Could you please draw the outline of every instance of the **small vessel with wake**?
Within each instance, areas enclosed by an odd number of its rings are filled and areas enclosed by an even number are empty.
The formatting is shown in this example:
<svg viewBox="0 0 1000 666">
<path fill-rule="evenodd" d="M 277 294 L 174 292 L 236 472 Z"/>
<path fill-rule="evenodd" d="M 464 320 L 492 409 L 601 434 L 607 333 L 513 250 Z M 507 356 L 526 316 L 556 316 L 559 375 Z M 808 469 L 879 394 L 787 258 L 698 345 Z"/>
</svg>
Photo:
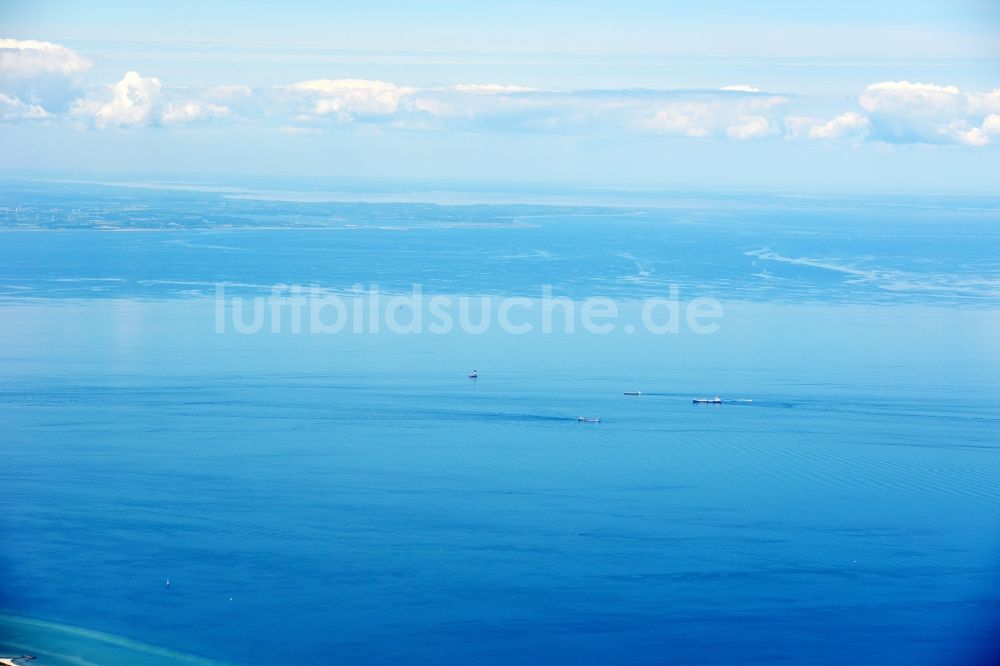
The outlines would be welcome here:
<svg viewBox="0 0 1000 666">
<path fill-rule="evenodd" d="M 626 396 L 640 396 L 642 395 L 641 391 L 627 391 L 623 393 Z"/>
<path fill-rule="evenodd" d="M 602 419 L 598 418 L 594 418 L 579 416 L 577 419 L 578 422 L 589 423 L 600 423 Z"/>
<path fill-rule="evenodd" d="M 478 370 L 474 369 L 473 371 L 468 374 L 468 377 L 473 379 L 477 379 L 478 377 Z"/>
<path fill-rule="evenodd" d="M 693 404 L 722 404 L 722 399 L 718 396 L 711 398 L 697 398 L 693 399 Z"/>
</svg>

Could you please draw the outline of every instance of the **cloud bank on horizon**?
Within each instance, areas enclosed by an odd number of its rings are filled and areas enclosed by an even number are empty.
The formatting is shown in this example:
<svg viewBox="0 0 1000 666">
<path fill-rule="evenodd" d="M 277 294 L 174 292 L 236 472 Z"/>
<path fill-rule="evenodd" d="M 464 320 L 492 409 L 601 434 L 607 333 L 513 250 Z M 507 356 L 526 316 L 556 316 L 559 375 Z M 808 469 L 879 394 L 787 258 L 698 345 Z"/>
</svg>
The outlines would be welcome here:
<svg viewBox="0 0 1000 666">
<path fill-rule="evenodd" d="M 553 133 L 577 134 L 595 130 L 684 137 L 692 139 L 842 141 L 893 144 L 958 144 L 976 148 L 1000 143 L 1000 88 L 985 91 L 963 90 L 953 85 L 898 80 L 873 82 L 858 92 L 854 106 L 830 117 L 818 117 L 800 112 L 801 94 L 765 91 L 743 81 L 712 89 L 602 89 L 548 90 L 507 83 L 464 83 L 431 87 L 360 78 L 307 79 L 259 89 L 223 81 L 205 88 L 169 87 L 157 77 L 127 70 L 120 80 L 100 85 L 83 85 L 82 77 L 92 66 L 92 61 L 65 46 L 44 40 L 0 39 L 0 123 L 69 123 L 81 130 L 134 130 L 213 122 L 246 123 L 290 133 L 313 132 L 351 125 L 374 127 L 379 130 Z"/>
</svg>

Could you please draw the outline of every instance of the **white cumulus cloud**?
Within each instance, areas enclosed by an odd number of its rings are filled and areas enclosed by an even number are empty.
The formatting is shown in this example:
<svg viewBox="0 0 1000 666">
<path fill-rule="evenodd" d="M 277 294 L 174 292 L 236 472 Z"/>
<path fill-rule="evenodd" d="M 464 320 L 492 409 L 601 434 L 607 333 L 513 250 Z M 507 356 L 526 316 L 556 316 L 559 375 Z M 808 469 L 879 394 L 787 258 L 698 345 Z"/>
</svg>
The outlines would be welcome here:
<svg viewBox="0 0 1000 666">
<path fill-rule="evenodd" d="M 89 121 L 98 129 L 114 127 L 133 128 L 156 125 L 184 123 L 226 116 L 229 112 L 227 107 L 197 100 L 169 100 L 165 98 L 163 86 L 159 78 L 141 76 L 138 72 L 129 71 L 116 83 L 75 102 L 71 109 L 71 114 Z"/>
<path fill-rule="evenodd" d="M 117 83 L 81 89 L 76 77 L 90 67 L 89 61 L 62 45 L 39 41 L 1 39 L 0 44 L 0 121 L 9 122 L 74 117 L 97 129 L 168 126 L 233 117 L 287 134 L 331 129 L 354 122 L 371 133 L 395 129 L 443 131 L 536 132 L 582 135 L 591 132 L 634 132 L 696 138 L 713 137 L 742 141 L 778 135 L 815 140 L 890 143 L 954 143 L 977 147 L 1000 142 L 1000 90 L 965 91 L 955 85 L 888 80 L 869 85 L 859 94 L 855 109 L 819 117 L 791 114 L 788 109 L 799 107 L 800 99 L 763 91 L 743 82 L 714 90 L 586 89 L 578 90 L 546 90 L 505 83 L 467 83 L 421 87 L 374 79 L 348 78 L 304 80 L 282 86 L 254 89 L 244 85 L 219 85 L 201 88 L 168 88 L 157 78 L 129 71 Z M 61 81 L 64 102 L 50 106 L 41 93 L 43 81 Z"/>
<path fill-rule="evenodd" d="M 4 77 L 32 78 L 44 75 L 55 74 L 66 76 L 75 76 L 88 70 L 92 65 L 90 61 L 65 46 L 49 42 L 36 40 L 20 40 L 0 37 L 0 70 Z"/>
<path fill-rule="evenodd" d="M 178 103 L 167 103 L 162 110 L 161 121 L 165 124 L 183 123 L 229 116 L 230 110 L 225 106 L 194 101 L 187 101 Z"/>
<path fill-rule="evenodd" d="M 859 98 L 860 106 L 869 113 L 882 112 L 896 113 L 905 112 L 935 113 L 944 112 L 956 113 L 962 104 L 961 92 L 957 87 L 902 81 L 888 81 L 868 85 Z"/>
<path fill-rule="evenodd" d="M 418 90 L 414 95 L 409 107 L 420 115 L 422 119 L 432 121 L 446 119 L 464 122 L 467 127 L 476 126 L 509 129 L 524 129 L 539 130 L 545 123 L 553 124 L 555 116 L 564 118 L 578 100 L 567 98 L 556 100 L 551 93 L 530 87 L 490 83 L 486 84 L 462 84 Z"/>
<path fill-rule="evenodd" d="M 703 103 L 672 103 L 657 111 L 648 124 L 649 129 L 669 134 L 678 134 L 690 137 L 705 137 L 711 133 L 706 127 L 713 123 L 711 106 Z"/>
<path fill-rule="evenodd" d="M 987 115 L 1000 111 L 1000 90 L 985 92 L 970 92 L 961 90 L 957 86 L 904 81 L 887 81 L 868 85 L 859 98 L 859 105 L 867 113 L 871 126 L 871 137 L 877 140 L 893 143 L 921 142 L 926 143 L 942 143 L 955 142 L 973 146 L 981 146 L 989 143 L 988 134 L 980 126 Z"/>
<path fill-rule="evenodd" d="M 0 92 L 9 98 L 4 104 L 6 120 L 23 119 L 34 119 L 51 116 L 55 112 L 64 110 L 72 98 L 76 96 L 79 77 L 91 67 L 90 61 L 65 46 L 45 41 L 2 38 L 0 42 Z"/>
<path fill-rule="evenodd" d="M 469 129 L 536 129 L 554 123 L 553 116 L 564 117 L 568 108 L 578 101 L 569 96 L 557 101 L 551 95 L 543 98 L 544 91 L 519 85 L 492 83 L 471 83 L 422 88 L 378 80 L 358 79 L 318 79 L 294 83 L 280 89 L 285 98 L 298 104 L 298 114 L 293 118 L 303 121 L 331 118 L 344 123 L 386 124 L 413 129 L 446 127 Z"/>
<path fill-rule="evenodd" d="M 836 139 L 860 135 L 866 132 L 870 124 L 868 118 L 856 112 L 846 112 L 824 123 L 815 125 L 809 128 L 808 137 L 815 139 Z"/>
<path fill-rule="evenodd" d="M 724 136 L 740 140 L 764 137 L 775 132 L 775 126 L 780 125 L 778 113 L 788 100 L 783 96 L 760 94 L 739 94 L 747 91 L 728 91 L 716 94 L 693 94 L 681 95 L 659 106 L 652 118 L 644 123 L 645 128 L 654 132 L 694 137 Z"/>
<path fill-rule="evenodd" d="M 0 93 L 0 120 L 6 121 L 23 120 L 39 120 L 49 118 L 51 114 L 38 104 L 32 104 L 26 103 L 15 97 Z"/>
<path fill-rule="evenodd" d="M 286 87 L 291 93 L 305 98 L 313 102 L 307 113 L 318 116 L 333 116 L 341 120 L 348 121 L 360 116 L 388 116 L 400 111 L 402 100 L 414 93 L 416 89 L 384 81 L 361 79 L 321 79 L 298 82 Z"/>
<path fill-rule="evenodd" d="M 989 137 L 981 128 L 977 127 L 966 129 L 957 126 L 953 131 L 955 137 L 958 142 L 966 145 L 975 146 L 982 146 L 987 145 L 990 141 Z"/>
<path fill-rule="evenodd" d="M 991 114 L 984 119 L 981 128 L 983 132 L 990 136 L 1000 136 L 1000 114 Z"/>
<path fill-rule="evenodd" d="M 739 123 L 726 128 L 726 132 L 727 136 L 737 139 L 743 139 L 758 138 L 769 135 L 774 131 L 768 119 L 762 116 L 755 116 L 748 118 L 742 118 Z"/>
<path fill-rule="evenodd" d="M 644 132 L 694 137 L 718 136 L 742 140 L 774 135 L 781 124 L 780 111 L 789 99 L 742 84 L 717 91 L 623 90 L 547 90 L 507 83 L 461 83 L 443 86 L 419 87 L 380 80 L 343 78 L 305 80 L 275 88 L 265 96 L 270 117 L 285 116 L 295 126 L 318 123 L 324 120 L 419 130 L 442 130 L 565 133 L 600 131 Z"/>
<path fill-rule="evenodd" d="M 998 135 L 995 118 L 1000 119 L 1000 89 L 984 92 L 964 91 L 956 86 L 904 81 L 885 81 L 867 85 L 858 98 L 859 111 L 847 111 L 827 121 L 807 116 L 790 116 L 784 120 L 789 136 L 825 140 L 851 138 L 862 138 L 879 143 L 926 143 L 935 144 L 954 143 L 977 147 L 989 144 L 991 137 Z"/>
<path fill-rule="evenodd" d="M 101 95 L 77 101 L 72 108 L 72 113 L 79 116 L 90 118 L 96 127 L 101 128 L 114 126 L 129 127 L 143 126 L 149 124 L 158 116 L 162 103 L 162 83 L 157 77 L 143 77 L 135 71 L 128 71 L 121 80 L 110 87 L 110 95 Z"/>
</svg>

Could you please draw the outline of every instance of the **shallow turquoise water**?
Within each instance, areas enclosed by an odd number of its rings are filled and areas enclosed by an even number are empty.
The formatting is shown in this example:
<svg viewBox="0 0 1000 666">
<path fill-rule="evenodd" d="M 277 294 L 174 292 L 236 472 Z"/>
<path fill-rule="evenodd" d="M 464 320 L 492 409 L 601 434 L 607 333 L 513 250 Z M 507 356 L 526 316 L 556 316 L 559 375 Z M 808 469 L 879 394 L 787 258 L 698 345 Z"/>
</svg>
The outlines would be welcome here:
<svg viewBox="0 0 1000 666">
<path fill-rule="evenodd" d="M 128 232 L 15 227 L 0 232 L 3 281 L 12 285 L 0 310 L 0 521 L 7 544 L 0 557 L 3 610 L 44 623 L 0 618 L 0 645 L 49 652 L 50 664 L 77 655 L 92 663 L 172 663 L 182 658 L 251 663 L 259 656 L 302 663 L 338 661 L 657 663 L 951 663 L 986 659 L 1000 618 L 1000 442 L 1000 319 L 995 301 L 996 257 L 978 238 L 996 230 L 996 212 L 948 207 L 937 224 L 926 208 L 895 207 L 887 222 L 854 206 L 789 213 L 736 202 L 686 213 L 610 214 L 599 229 L 578 211 L 555 211 L 544 227 L 430 229 L 426 209 L 406 209 L 419 229 L 370 229 L 346 241 L 327 230 L 184 229 Z M 597 295 L 638 299 L 678 282 L 685 297 L 713 295 L 726 307 L 715 335 L 577 334 L 391 335 L 217 334 L 210 286 L 218 279 L 251 296 L 277 281 L 342 289 L 357 281 L 400 287 L 419 280 L 427 292 L 536 295 L 543 283 L 575 298 Z M 351 212 L 353 224 L 402 213 L 373 207 Z M 753 402 L 693 406 L 691 397 L 717 394 Z M 509 209 L 446 210 L 447 216 L 505 217 Z M 802 264 L 744 254 L 764 249 Z M 131 193 L 153 209 L 161 195 Z M 600 416 L 602 424 L 580 424 L 578 415 Z"/>
</svg>

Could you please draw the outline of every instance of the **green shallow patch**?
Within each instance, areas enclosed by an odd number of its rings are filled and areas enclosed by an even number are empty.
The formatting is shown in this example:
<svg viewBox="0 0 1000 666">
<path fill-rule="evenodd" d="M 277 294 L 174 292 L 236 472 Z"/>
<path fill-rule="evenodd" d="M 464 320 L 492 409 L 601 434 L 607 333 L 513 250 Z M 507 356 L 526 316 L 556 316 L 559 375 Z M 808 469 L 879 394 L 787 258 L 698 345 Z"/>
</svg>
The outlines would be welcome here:
<svg viewBox="0 0 1000 666">
<path fill-rule="evenodd" d="M 109 664 L 139 664 L 151 666 L 173 664 L 208 666 L 223 663 L 199 656 L 141 642 L 124 637 L 79 627 L 14 615 L 0 613 L 0 656 L 8 657 L 26 654 L 35 656 L 37 661 L 24 663 L 57 666 L 101 666 Z"/>
</svg>

